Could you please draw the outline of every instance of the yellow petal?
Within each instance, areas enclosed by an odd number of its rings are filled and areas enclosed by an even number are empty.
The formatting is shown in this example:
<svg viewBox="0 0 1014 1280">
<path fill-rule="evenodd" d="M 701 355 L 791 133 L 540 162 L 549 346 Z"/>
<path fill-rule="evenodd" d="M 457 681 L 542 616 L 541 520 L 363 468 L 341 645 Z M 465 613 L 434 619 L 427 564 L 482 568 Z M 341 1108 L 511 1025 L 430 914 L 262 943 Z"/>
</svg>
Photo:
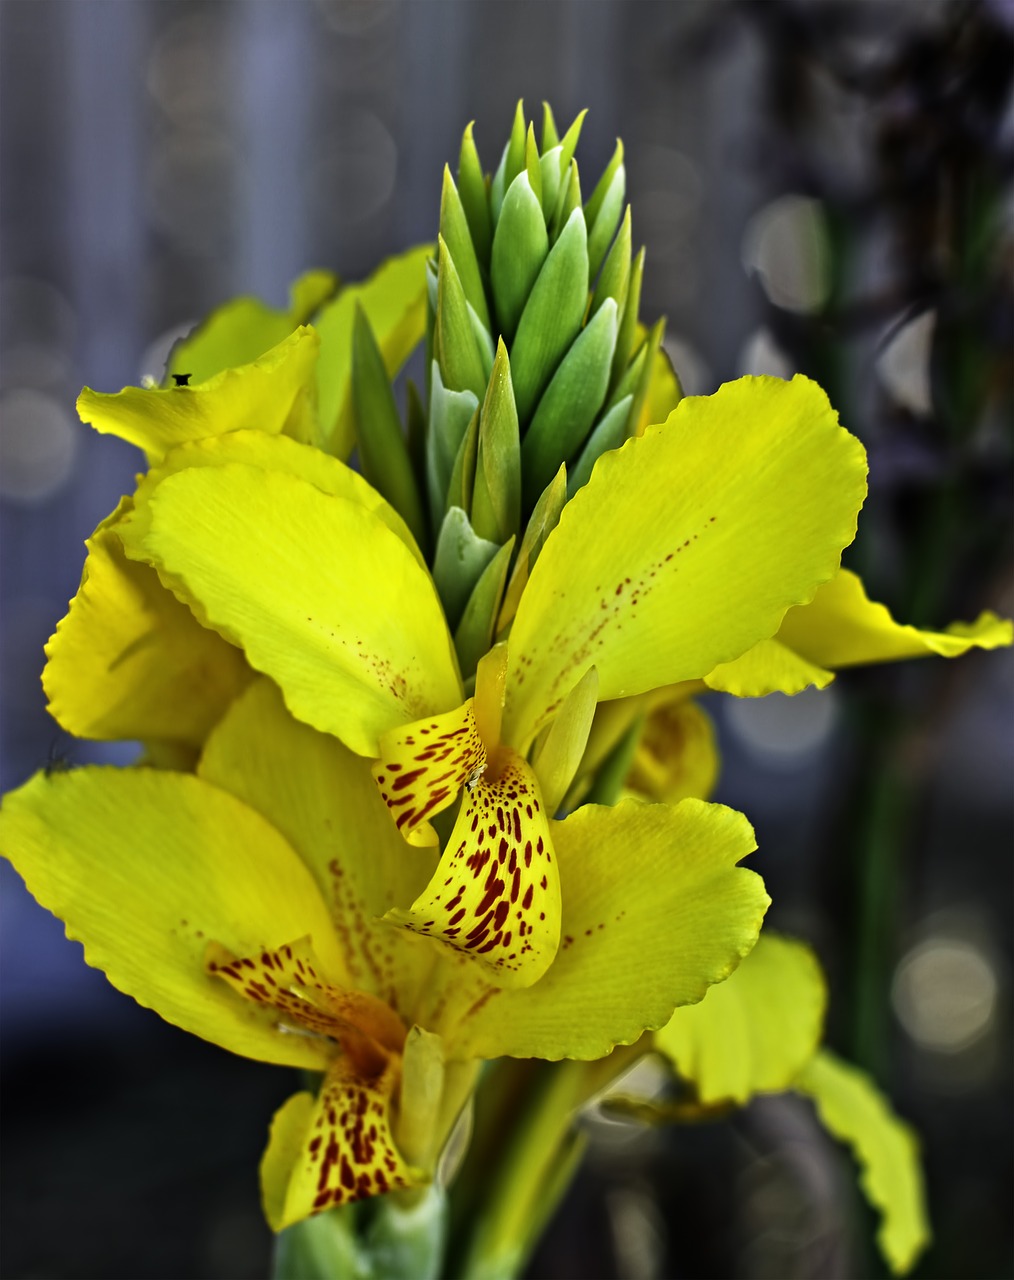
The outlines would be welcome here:
<svg viewBox="0 0 1014 1280">
<path fill-rule="evenodd" d="M 485 771 L 487 760 L 486 750 L 479 734 L 473 709 L 474 699 L 468 699 L 460 708 L 382 734 L 379 745 L 379 758 L 371 768 L 383 800 L 403 837 L 411 844 L 421 846 L 437 844 L 437 838 L 429 819 L 452 805 L 465 784 Z"/>
<path fill-rule="evenodd" d="M 191 468 L 165 478 L 146 503 L 148 524 L 127 547 L 129 554 L 149 559 L 177 595 L 188 602 L 200 618 L 243 649 L 250 664 L 278 682 L 294 715 L 315 727 L 338 736 L 360 754 L 376 756 L 379 736 L 393 727 L 458 706 L 463 698 L 453 646 L 433 583 L 407 547 L 378 517 L 357 503 L 324 493 L 296 477 L 232 463 L 216 468 Z"/>
<path fill-rule="evenodd" d="M 654 801 L 674 804 L 688 797 L 707 800 L 713 789 L 719 772 L 719 757 L 712 720 L 694 700 L 681 697 L 656 709 L 647 717 L 626 782 L 627 787 L 636 793 Z"/>
<path fill-rule="evenodd" d="M 1014 634 L 1013 623 L 985 610 L 973 624 L 954 623 L 941 632 L 926 631 L 895 622 L 884 605 L 870 601 L 859 577 L 843 569 L 837 576 L 820 588 L 810 604 L 788 611 L 778 634 L 778 640 L 808 661 L 833 668 L 937 654 L 946 657 L 959 656 L 974 647 L 989 649 L 1010 645 Z"/>
<path fill-rule="evenodd" d="M 111 519 L 102 523 L 86 544 L 88 551 L 80 587 L 46 649 L 48 659 L 42 678 L 52 716 L 71 734 L 96 739 L 152 739 L 199 746 L 224 709 L 247 683 L 251 673 L 240 651 L 198 623 L 188 609 L 161 585 L 153 568 L 127 560 L 119 539 L 117 520 L 129 505 L 125 501 Z"/>
<path fill-rule="evenodd" d="M 526 762 L 514 752 L 502 748 L 493 758 L 492 767 L 466 789 L 455 825 L 429 887 L 407 910 L 393 909 L 385 919 L 426 936 L 438 938 L 474 960 L 497 986 L 528 987 L 542 977 L 556 953 L 560 935 L 560 879 L 537 780 Z"/>
<path fill-rule="evenodd" d="M 761 697 L 773 692 L 794 695 L 809 687 L 824 688 L 834 679 L 833 673 L 803 658 L 779 639 L 774 637 L 760 641 L 737 659 L 720 665 L 704 677 L 704 683 L 711 689 L 743 697 Z M 813 606 L 802 606 L 807 610 Z"/>
<path fill-rule="evenodd" d="M 824 1049 L 811 1060 L 796 1083 L 797 1089 L 813 1098 L 822 1123 L 834 1135 L 850 1145 L 861 1167 L 860 1185 L 868 1201 L 881 1211 L 882 1219 L 877 1238 L 882 1252 L 896 1274 L 907 1272 L 931 1239 L 916 1137 L 910 1127 L 893 1113 L 887 1102 L 866 1074 Z"/>
<path fill-rule="evenodd" d="M 426 1178 L 408 1166 L 395 1145 L 390 1126 L 391 1099 L 399 1079 L 398 1059 L 393 1056 L 379 1076 L 363 1078 L 346 1057 L 335 1060 L 316 1099 L 306 1092 L 291 1097 L 276 1114 L 261 1168 L 262 1200 L 270 1226 L 276 1232 L 318 1211 L 424 1182 Z"/>
<path fill-rule="evenodd" d="M 563 922 L 560 951 L 545 977 L 526 991 L 479 989 L 459 982 L 442 1010 L 448 1056 L 501 1056 L 594 1059 L 670 1021 L 675 1007 L 700 1001 L 711 984 L 725 980 L 755 943 L 769 900 L 759 876 L 735 864 L 756 847 L 752 830 L 741 813 L 689 799 L 674 807 L 627 800 L 614 807 L 586 806 L 551 828 L 562 880 Z"/>
<path fill-rule="evenodd" d="M 432 851 L 408 851 L 377 792 L 367 761 L 349 751 L 337 740 L 296 721 L 286 709 L 275 685 L 259 677 L 228 711 L 209 738 L 197 770 L 200 776 L 263 814 L 288 841 L 314 877 L 325 901 L 330 905 L 341 956 L 334 968 L 335 979 L 350 987 L 376 995 L 400 1013 L 407 1025 L 414 1021 L 419 992 L 433 962 L 432 945 L 412 935 L 394 931 L 379 919 L 392 903 L 409 901 L 424 889 L 437 863 Z"/>
<path fill-rule="evenodd" d="M 809 601 L 818 585 L 836 573 L 842 548 L 852 540 L 865 490 L 866 459 L 861 444 L 841 428 L 821 388 L 799 375 L 788 383 L 772 378 L 744 378 L 724 386 L 713 396 L 684 398 L 666 421 L 600 459 L 590 480 L 567 505 L 556 528 L 548 538 L 521 599 L 510 638 L 511 665 L 504 721 L 506 740 L 522 749 L 590 665 L 598 667 L 601 699 L 627 696 L 675 682 L 700 678 L 776 631 L 787 608 Z"/>
<path fill-rule="evenodd" d="M 744 1103 L 757 1093 L 788 1089 L 819 1046 L 827 997 L 824 979 L 815 957 L 806 945 L 765 931 L 752 951 L 728 980 L 711 988 L 700 1004 L 677 1010 L 670 1022 L 655 1034 L 655 1044 L 695 1086 L 700 1101 L 705 1104 L 728 1100 Z"/>
<path fill-rule="evenodd" d="M 80 418 L 98 431 L 113 434 L 143 449 L 150 462 L 156 462 L 172 447 L 188 440 L 249 428 L 268 433 L 287 431 L 304 436 L 304 420 L 311 411 L 310 392 L 320 343 L 315 331 L 303 326 L 253 363 L 224 371 L 198 385 L 149 388 L 128 387 L 115 394 L 97 393 L 86 387 L 76 401 Z"/>
<path fill-rule="evenodd" d="M 39 774 L 4 800 L 0 816 L 0 848 L 19 870 L 36 899 L 66 923 L 68 936 L 83 942 L 88 963 L 105 971 L 113 985 L 174 1024 L 237 1053 L 270 1062 L 316 1069 L 326 1066 L 334 1050 L 325 1042 L 280 1031 L 276 1012 L 239 996 L 204 970 L 206 948 L 214 941 L 239 956 L 254 955 L 308 934 L 329 972 L 335 962 L 335 940 L 325 904 L 311 876 L 286 841 L 262 817 L 228 795 L 194 777 L 155 770 L 90 767 L 50 776 Z"/>
</svg>

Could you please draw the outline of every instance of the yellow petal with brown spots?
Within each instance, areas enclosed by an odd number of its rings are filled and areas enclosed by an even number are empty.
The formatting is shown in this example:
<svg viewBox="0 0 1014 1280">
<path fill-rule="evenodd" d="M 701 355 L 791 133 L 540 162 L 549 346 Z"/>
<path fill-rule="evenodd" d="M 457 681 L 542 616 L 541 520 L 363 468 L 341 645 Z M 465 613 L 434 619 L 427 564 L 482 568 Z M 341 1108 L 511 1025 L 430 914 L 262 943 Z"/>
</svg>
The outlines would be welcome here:
<svg viewBox="0 0 1014 1280">
<path fill-rule="evenodd" d="M 496 987 L 528 987 L 541 978 L 555 958 L 560 938 L 561 904 L 559 876 L 538 783 L 528 764 L 515 751 L 499 749 L 488 772 L 466 788 L 459 814 L 433 879 L 409 910 L 390 910 L 384 919 L 427 936 L 437 938 L 475 959 Z"/>
<path fill-rule="evenodd" d="M 380 757 L 371 767 L 382 797 L 402 835 L 413 845 L 427 846 L 438 842 L 429 819 L 452 805 L 464 785 L 486 768 L 486 751 L 477 728 L 472 699 L 468 699 L 460 708 L 389 731 L 380 737 Z"/>
</svg>

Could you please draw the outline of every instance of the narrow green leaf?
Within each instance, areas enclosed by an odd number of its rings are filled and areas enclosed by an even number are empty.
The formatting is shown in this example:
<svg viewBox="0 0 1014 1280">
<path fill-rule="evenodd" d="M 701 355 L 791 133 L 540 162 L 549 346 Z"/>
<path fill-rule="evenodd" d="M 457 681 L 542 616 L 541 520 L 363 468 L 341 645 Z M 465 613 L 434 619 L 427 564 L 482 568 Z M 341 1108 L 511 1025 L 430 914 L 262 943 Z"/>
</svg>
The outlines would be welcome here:
<svg viewBox="0 0 1014 1280">
<path fill-rule="evenodd" d="M 574 211 L 581 208 L 581 190 L 577 162 L 572 160 L 566 172 L 566 179 L 561 181 L 561 186 L 550 230 L 550 242 L 555 242 L 570 219 Z"/>
<path fill-rule="evenodd" d="M 500 216 L 506 189 L 505 178 L 508 148 L 509 144 L 504 146 L 499 163 L 491 179 L 489 195 L 489 204 L 491 219 L 491 231 L 495 231 Z"/>
<path fill-rule="evenodd" d="M 548 102 L 543 101 L 543 119 L 541 145 L 541 149 L 544 154 L 559 144 L 559 137 L 554 117 Z"/>
<path fill-rule="evenodd" d="M 622 140 L 617 139 L 616 147 L 608 165 L 602 174 L 592 194 L 585 205 L 585 214 L 589 229 L 594 225 L 617 171 L 623 166 L 624 158 L 624 150 Z"/>
<path fill-rule="evenodd" d="M 463 680 L 473 674 L 480 660 L 492 645 L 494 626 L 500 606 L 515 541 L 513 535 L 489 563 L 476 584 L 454 633 L 454 640 Z"/>
<path fill-rule="evenodd" d="M 471 516 L 473 526 L 478 534 L 501 544 L 519 531 L 521 515 L 521 454 L 518 421 L 506 347 L 500 339 L 484 402 L 480 413 L 477 457 Z"/>
<path fill-rule="evenodd" d="M 619 231 L 607 256 L 596 286 L 589 313 L 593 316 L 607 298 L 614 298 L 622 316 L 627 297 L 630 280 L 632 238 L 630 205 L 628 205 Z"/>
<path fill-rule="evenodd" d="M 568 500 L 589 480 L 595 463 L 604 452 L 621 446 L 626 438 L 628 422 L 633 396 L 628 394 L 604 414 L 593 430 L 569 476 L 567 490 Z"/>
<path fill-rule="evenodd" d="M 466 216 L 476 255 L 481 265 L 488 268 L 489 258 L 492 241 L 492 220 L 490 212 L 489 191 L 473 136 L 474 122 L 470 122 L 464 132 L 459 155 L 458 182 L 460 197 Z"/>
<path fill-rule="evenodd" d="M 593 222 L 589 223 L 589 264 L 590 278 L 594 278 L 614 237 L 626 196 L 625 169 L 621 164 L 616 171 L 604 196 Z"/>
<path fill-rule="evenodd" d="M 491 258 L 491 285 L 499 329 L 508 342 L 512 340 L 527 300 L 549 252 L 549 242 L 541 206 L 532 188 L 527 172 L 522 172 L 514 180 L 506 195 L 494 235 Z"/>
<path fill-rule="evenodd" d="M 553 720 L 539 743 L 533 756 L 532 763 L 539 780 L 547 813 L 554 815 L 559 808 L 575 776 L 585 750 L 594 717 L 598 692 L 598 675 L 595 667 L 591 667 L 565 698 Z"/>
<path fill-rule="evenodd" d="M 453 391 L 444 387 L 439 367 L 434 360 L 432 367 L 428 429 L 426 439 L 426 461 L 427 489 L 434 532 L 438 529 L 447 507 L 454 504 L 448 497 L 457 460 L 470 423 L 478 408 L 478 398 L 470 391 Z"/>
<path fill-rule="evenodd" d="M 504 190 L 507 191 L 518 174 L 525 168 L 526 156 L 526 127 L 523 100 L 517 102 L 506 154 Z"/>
<path fill-rule="evenodd" d="M 642 341 L 633 358 L 623 371 L 619 380 L 608 396 L 606 407 L 610 409 L 622 399 L 635 394 L 646 366 L 646 341 Z"/>
<path fill-rule="evenodd" d="M 567 499 L 566 467 L 562 465 L 556 475 L 540 497 L 526 527 L 518 555 L 497 621 L 497 635 L 501 637 L 513 620 L 525 585 L 547 538 L 557 524 Z"/>
<path fill-rule="evenodd" d="M 491 334 L 471 306 L 471 304 L 467 304 L 473 333 L 479 353 L 484 377 L 487 381 L 491 373 L 495 355 Z"/>
<path fill-rule="evenodd" d="M 633 393 L 634 397 L 628 421 L 628 434 L 633 434 L 637 431 L 643 409 L 654 372 L 655 361 L 665 330 L 665 319 L 661 317 L 649 331 L 645 339 L 643 361 L 640 373 Z"/>
<path fill-rule="evenodd" d="M 511 353 L 512 374 L 519 419 L 523 425 L 527 424 L 538 400 L 564 354 L 580 330 L 587 302 L 588 274 L 587 240 L 584 218 L 576 209 L 548 255 L 521 315 Z"/>
<path fill-rule="evenodd" d="M 465 511 L 453 505 L 445 516 L 438 535 L 433 567 L 433 577 L 450 627 L 455 627 L 461 618 L 463 611 L 484 571 L 500 549 L 496 543 L 482 538 L 475 532 Z"/>
<path fill-rule="evenodd" d="M 614 357 L 611 383 L 614 388 L 627 366 L 634 349 L 634 344 L 636 336 L 645 258 L 645 250 L 643 246 L 634 259 L 631 267 L 626 299 L 623 307 Z"/>
<path fill-rule="evenodd" d="M 401 514 L 421 548 L 426 544 L 426 529 L 422 502 L 383 358 L 363 308 L 357 304 L 354 319 L 352 350 L 352 391 L 360 465 L 364 476 Z"/>
<path fill-rule="evenodd" d="M 561 141 L 561 172 L 566 171 L 574 157 L 585 118 L 587 114 L 587 109 L 583 109 L 575 119 Z"/>
<path fill-rule="evenodd" d="M 561 149 L 558 144 L 540 157 L 540 165 L 542 189 L 541 202 L 547 226 L 551 223 L 558 202 L 562 175 L 561 160 Z"/>
<path fill-rule="evenodd" d="M 616 804 L 623 792 L 624 786 L 631 767 L 644 724 L 645 715 L 641 713 L 613 748 L 600 767 L 589 790 L 582 800 L 586 804 L 599 804 L 609 806 Z"/>
<path fill-rule="evenodd" d="M 617 331 L 617 307 L 614 299 L 609 297 L 575 340 L 554 375 L 540 401 L 524 440 L 521 453 L 525 504 L 531 506 L 562 463 L 568 461 L 581 446 L 592 426 L 606 396 Z"/>
<path fill-rule="evenodd" d="M 469 514 L 473 489 L 477 455 L 479 412 L 477 408 L 469 420 L 455 459 L 445 501 L 447 509 L 456 504 Z"/>
<path fill-rule="evenodd" d="M 472 325 L 467 302 L 460 279 L 443 239 L 439 239 L 438 293 L 434 337 L 434 355 L 440 366 L 443 380 L 446 386 L 454 390 L 470 390 L 479 398 L 486 388 L 481 356 Z"/>
<path fill-rule="evenodd" d="M 543 202 L 542 179 L 539 150 L 535 139 L 534 124 L 529 124 L 526 137 L 525 152 L 525 167 L 533 192 L 542 207 Z"/>
<path fill-rule="evenodd" d="M 449 167 L 445 164 L 440 209 L 440 234 L 447 247 L 459 276 L 467 300 L 488 330 L 490 324 L 484 285 L 467 217 L 457 188 L 454 183 Z"/>
</svg>

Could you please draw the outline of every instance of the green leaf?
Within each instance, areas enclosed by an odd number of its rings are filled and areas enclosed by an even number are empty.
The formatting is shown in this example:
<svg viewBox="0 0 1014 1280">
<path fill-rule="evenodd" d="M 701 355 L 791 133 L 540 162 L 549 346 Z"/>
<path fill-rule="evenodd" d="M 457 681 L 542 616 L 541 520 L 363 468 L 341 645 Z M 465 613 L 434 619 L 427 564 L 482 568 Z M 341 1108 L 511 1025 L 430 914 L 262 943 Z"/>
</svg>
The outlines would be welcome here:
<svg viewBox="0 0 1014 1280">
<path fill-rule="evenodd" d="M 446 510 L 455 505 L 470 513 L 477 455 L 479 414 L 476 408 L 468 423 L 455 458 L 445 500 Z"/>
<path fill-rule="evenodd" d="M 499 220 L 506 191 L 525 165 L 525 140 L 526 134 L 523 107 L 523 103 L 520 99 L 516 107 L 510 138 L 505 146 L 497 169 L 493 176 L 490 191 L 490 206 L 494 230 Z"/>
<path fill-rule="evenodd" d="M 611 395 L 626 369 L 633 352 L 638 329 L 638 319 L 645 258 L 645 250 L 643 246 L 632 262 L 626 297 L 622 310 L 611 380 Z"/>
<path fill-rule="evenodd" d="M 931 1239 L 917 1140 L 911 1128 L 894 1114 L 887 1101 L 865 1073 L 824 1050 L 815 1055 L 796 1082 L 795 1088 L 813 1099 L 821 1121 L 832 1134 L 849 1145 L 861 1167 L 859 1184 L 869 1202 L 881 1211 L 882 1219 L 877 1238 L 881 1251 L 896 1275 L 908 1271 Z"/>
<path fill-rule="evenodd" d="M 356 1212 L 359 1206 L 354 1204 L 315 1215 L 285 1229 L 276 1238 L 271 1280 L 329 1280 L 338 1275 L 345 1280 L 371 1280 L 373 1270 L 368 1258 L 364 1256 L 356 1236 Z"/>
<path fill-rule="evenodd" d="M 440 210 L 440 234 L 447 247 L 459 276 L 467 300 L 487 330 L 491 327 L 482 277 L 467 217 L 457 188 L 454 183 L 449 167 L 445 165 Z"/>
<path fill-rule="evenodd" d="M 492 238 L 492 221 L 490 213 L 489 191 L 473 136 L 474 122 L 470 122 L 464 132 L 459 155 L 458 182 L 461 202 L 465 212 L 476 255 L 481 265 L 488 267 Z"/>
<path fill-rule="evenodd" d="M 549 241 L 541 206 L 526 171 L 518 175 L 507 192 L 493 239 L 491 262 L 491 286 L 500 331 L 509 343 L 513 337 L 527 300 L 549 252 Z"/>
<path fill-rule="evenodd" d="M 587 114 L 587 109 L 583 109 L 577 116 L 561 141 L 561 172 L 565 172 L 569 167 L 574 157 L 585 118 Z"/>
<path fill-rule="evenodd" d="M 561 149 L 558 144 L 540 157 L 540 167 L 542 190 L 541 201 L 546 223 L 551 223 L 558 201 L 562 176 L 561 159 Z"/>
<path fill-rule="evenodd" d="M 321 338 L 321 353 L 317 368 L 317 386 L 321 444 L 325 451 L 345 460 L 355 444 L 351 388 L 351 349 L 355 309 L 357 302 L 365 312 L 383 356 L 388 375 L 393 377 L 424 335 L 426 310 L 426 279 L 425 264 L 432 251 L 432 245 L 422 245 L 384 263 L 366 282 L 347 287 L 322 309 L 314 324 Z"/>
<path fill-rule="evenodd" d="M 631 434 L 636 434 L 641 428 L 641 416 L 655 371 L 655 364 L 665 329 L 665 320 L 661 317 L 648 332 L 641 353 L 642 363 L 639 376 L 634 391 L 634 398 L 630 413 L 628 429 Z"/>
<path fill-rule="evenodd" d="M 439 364 L 444 385 L 453 390 L 470 390 L 479 398 L 484 392 L 486 380 L 484 375 L 482 357 L 475 335 L 462 284 L 443 239 L 438 239 L 438 293 L 434 337 L 434 355 Z"/>
<path fill-rule="evenodd" d="M 444 518 L 437 541 L 432 574 L 450 627 L 456 626 L 476 584 L 487 566 L 499 550 L 497 544 L 482 538 L 475 532 L 465 511 L 458 507 L 451 507 Z"/>
<path fill-rule="evenodd" d="M 614 298 L 622 316 L 626 301 L 630 281 L 632 236 L 630 206 L 628 205 L 620 230 L 606 259 L 596 287 L 589 313 L 593 316 L 607 298 Z"/>
<path fill-rule="evenodd" d="M 472 391 L 453 391 L 444 387 L 439 368 L 435 360 L 432 364 L 428 430 L 426 436 L 426 472 L 430 509 L 435 531 L 442 520 L 448 501 L 448 494 L 458 455 L 470 421 L 478 408 L 478 399 Z"/>
<path fill-rule="evenodd" d="M 543 155 L 558 145 L 560 141 L 554 117 L 548 102 L 543 101 L 543 119 L 541 145 Z"/>
<path fill-rule="evenodd" d="M 597 671 L 592 666 L 566 696 L 550 726 L 540 739 L 533 756 L 532 763 L 540 782 L 545 807 L 548 813 L 555 815 L 575 777 L 587 744 L 594 717 L 598 691 Z"/>
<path fill-rule="evenodd" d="M 501 636 L 513 620 L 525 585 L 546 540 L 557 524 L 567 499 L 566 467 L 562 465 L 556 475 L 540 497 L 526 527 L 522 542 L 497 623 L 497 634 Z"/>
<path fill-rule="evenodd" d="M 454 640 L 463 679 L 467 679 L 475 670 L 479 661 L 492 645 L 494 626 L 500 606 L 515 541 L 513 535 L 508 542 L 499 549 L 476 583 L 454 635 Z"/>
<path fill-rule="evenodd" d="M 541 206 L 543 202 L 542 175 L 539 150 L 535 138 L 534 125 L 530 123 L 526 137 L 525 160 L 525 169 L 528 174 L 532 189 Z"/>
<path fill-rule="evenodd" d="M 624 203 L 626 194 L 624 166 L 620 165 L 614 174 L 593 222 L 589 224 L 588 240 L 589 244 L 589 266 L 590 278 L 594 278 L 613 239 Z"/>
<path fill-rule="evenodd" d="M 479 535 L 501 544 L 519 531 L 521 515 L 521 454 L 518 421 L 506 348 L 501 338 L 480 415 L 476 470 L 471 515 L 473 526 Z"/>
<path fill-rule="evenodd" d="M 538 400 L 563 356 L 580 330 L 587 301 L 588 275 L 587 239 L 584 219 L 576 209 L 544 263 L 521 315 L 511 353 L 513 378 L 519 421 L 526 425 Z"/>
<path fill-rule="evenodd" d="M 526 505 L 532 505 L 560 466 L 579 449 L 591 427 L 606 395 L 617 331 L 617 306 L 611 297 L 601 307 L 571 346 L 542 397 L 525 437 L 521 452 Z"/>
<path fill-rule="evenodd" d="M 425 546 L 427 539 L 422 503 L 383 358 L 364 311 L 358 304 L 355 311 L 352 350 L 352 390 L 361 473 L 402 515 L 420 546 Z"/>
<path fill-rule="evenodd" d="M 630 408 L 633 402 L 633 395 L 627 395 L 606 412 L 594 428 L 569 475 L 567 490 L 569 500 L 590 478 L 595 463 L 604 452 L 620 447 L 626 438 Z"/>
<path fill-rule="evenodd" d="M 469 302 L 467 305 L 473 333 L 480 358 L 484 379 L 488 380 L 492 370 L 495 354 L 492 338 L 490 333 Z"/>
<path fill-rule="evenodd" d="M 594 226 L 616 174 L 623 167 L 624 157 L 624 150 L 622 140 L 618 139 L 610 161 L 585 206 L 585 214 L 589 230 Z"/>
<path fill-rule="evenodd" d="M 572 160 L 566 172 L 566 180 L 562 181 L 559 195 L 550 230 L 550 240 L 555 243 L 575 210 L 581 208 L 581 191 L 577 162 Z"/>
</svg>

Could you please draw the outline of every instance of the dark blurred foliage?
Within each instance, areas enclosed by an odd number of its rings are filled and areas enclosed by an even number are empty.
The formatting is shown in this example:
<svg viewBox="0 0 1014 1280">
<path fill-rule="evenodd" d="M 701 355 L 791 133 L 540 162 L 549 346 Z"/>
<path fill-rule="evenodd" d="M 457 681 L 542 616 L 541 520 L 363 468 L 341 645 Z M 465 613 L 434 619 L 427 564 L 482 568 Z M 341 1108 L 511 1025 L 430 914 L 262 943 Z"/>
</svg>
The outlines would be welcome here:
<svg viewBox="0 0 1014 1280">
<path fill-rule="evenodd" d="M 435 0 L 7 0 L 0 7 L 0 399 L 3 415 L 3 786 L 15 785 L 48 760 L 130 759 L 130 749 L 73 743 L 47 719 L 38 683 L 42 646 L 78 582 L 84 537 L 132 483 L 135 452 L 77 426 L 70 407 L 82 382 L 110 391 L 158 368 L 174 335 L 230 293 L 254 292 L 280 304 L 288 280 L 310 264 L 361 276 L 385 254 L 434 234 L 441 168 L 471 117 L 488 168 L 517 98 L 550 99 L 561 123 L 588 105 L 581 173 L 601 169 L 617 133 L 625 138 L 635 238 L 648 246 L 644 313 L 669 315 L 669 348 L 690 392 L 706 392 L 739 372 L 810 373 L 870 450 L 871 491 L 850 562 L 901 618 L 935 626 L 989 607 L 1011 614 L 1012 233 L 1014 13 L 1010 4 L 815 0 L 540 0 L 479 4 Z M 940 1279 L 1012 1275 L 1011 874 L 1012 665 L 1009 652 L 845 674 L 825 695 L 729 705 L 713 699 L 726 765 L 718 797 L 755 821 L 775 925 L 814 943 L 831 977 L 830 1042 L 869 1068 L 923 1135 L 936 1240 L 915 1274 Z M 236 1059 L 180 1034 L 110 990 L 3 865 L 3 1274 L 11 1279 L 266 1276 L 269 1241 L 257 1207 L 256 1164 L 270 1114 L 292 1086 L 285 1072 Z M 849 1159 L 819 1131 L 809 1105 L 792 1095 L 761 1100 L 729 1122 L 659 1132 L 590 1119 L 589 1157 L 529 1272 L 534 1277 L 850 1277 L 881 1274 Z"/>
</svg>

